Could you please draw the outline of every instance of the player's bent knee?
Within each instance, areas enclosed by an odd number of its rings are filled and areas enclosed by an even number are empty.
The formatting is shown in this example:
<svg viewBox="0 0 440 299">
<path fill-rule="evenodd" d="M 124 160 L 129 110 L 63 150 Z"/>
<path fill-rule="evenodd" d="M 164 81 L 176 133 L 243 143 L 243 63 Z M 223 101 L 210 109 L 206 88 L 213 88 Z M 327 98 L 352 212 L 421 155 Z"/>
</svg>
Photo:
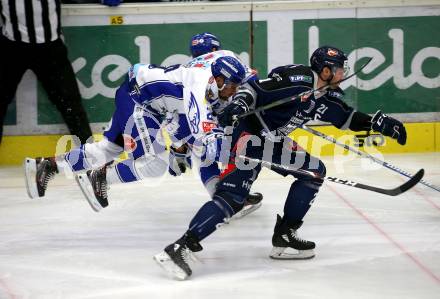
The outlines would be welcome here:
<svg viewBox="0 0 440 299">
<path fill-rule="evenodd" d="M 245 197 L 235 193 L 224 191 L 216 191 L 213 196 L 213 200 L 225 213 L 228 217 L 229 218 L 242 209 L 245 201 Z"/>
<path fill-rule="evenodd" d="M 319 162 L 318 173 L 320 174 L 321 178 L 324 178 L 326 175 L 326 167 L 324 163 L 320 160 Z"/>
<path fill-rule="evenodd" d="M 313 181 L 316 184 L 320 186 L 321 186 L 324 180 L 324 178 L 326 174 L 326 167 L 324 163 L 320 160 L 319 159 L 319 164 L 318 168 L 316 172 L 318 175 L 318 177 L 314 178 Z"/>
<path fill-rule="evenodd" d="M 324 178 L 326 174 L 326 168 L 324 164 L 321 160 L 317 160 L 316 162 L 316 166 L 315 167 L 311 167 L 307 170 L 313 172 L 315 176 L 314 177 L 308 176 L 299 175 L 294 175 L 297 179 L 298 181 L 302 182 L 309 187 L 313 189 L 319 189 L 322 185 L 324 181 Z"/>
</svg>

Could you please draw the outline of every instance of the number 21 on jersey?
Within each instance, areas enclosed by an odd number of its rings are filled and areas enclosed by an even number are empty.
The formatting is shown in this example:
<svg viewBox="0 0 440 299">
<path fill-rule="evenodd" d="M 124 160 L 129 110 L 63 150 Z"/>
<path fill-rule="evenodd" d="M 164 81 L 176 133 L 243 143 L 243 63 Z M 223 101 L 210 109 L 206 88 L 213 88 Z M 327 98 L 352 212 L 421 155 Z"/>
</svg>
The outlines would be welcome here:
<svg viewBox="0 0 440 299">
<path fill-rule="evenodd" d="M 325 112 L 328 108 L 326 105 L 322 104 L 319 104 L 321 105 L 317 108 L 314 118 L 314 120 L 319 120 L 321 117 Z"/>
</svg>

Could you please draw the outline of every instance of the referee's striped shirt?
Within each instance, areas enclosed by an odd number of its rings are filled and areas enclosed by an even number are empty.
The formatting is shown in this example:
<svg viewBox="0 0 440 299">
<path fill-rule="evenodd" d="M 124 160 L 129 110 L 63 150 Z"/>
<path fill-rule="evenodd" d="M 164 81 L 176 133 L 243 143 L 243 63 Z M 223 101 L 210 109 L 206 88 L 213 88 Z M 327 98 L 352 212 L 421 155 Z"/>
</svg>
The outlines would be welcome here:
<svg viewBox="0 0 440 299">
<path fill-rule="evenodd" d="M 10 40 L 28 43 L 43 43 L 53 41 L 59 38 L 61 34 L 61 25 L 60 21 L 61 7 L 60 0 L 0 0 L 1 17 L 1 21 L 2 26 L 1 30 L 3 35 Z"/>
</svg>

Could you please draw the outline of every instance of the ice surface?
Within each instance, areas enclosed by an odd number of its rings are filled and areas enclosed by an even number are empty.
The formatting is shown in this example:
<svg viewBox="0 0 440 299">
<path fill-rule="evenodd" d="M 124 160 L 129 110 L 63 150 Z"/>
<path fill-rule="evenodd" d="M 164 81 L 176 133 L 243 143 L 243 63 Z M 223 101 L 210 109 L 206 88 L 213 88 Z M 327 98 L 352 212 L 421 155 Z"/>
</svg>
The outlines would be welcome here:
<svg viewBox="0 0 440 299">
<path fill-rule="evenodd" d="M 167 177 L 163 180 L 113 186 L 109 192 L 110 206 L 99 213 L 94 213 L 86 202 L 74 180 L 59 176 L 51 182 L 45 198 L 34 200 L 27 199 L 21 168 L 0 168 L 0 298 L 175 298 L 184 299 L 197 298 L 212 299 L 259 298 L 440 298 L 440 193 L 420 185 L 396 198 L 330 183 L 324 184 L 300 231 L 300 237 L 317 242 L 316 258 L 305 261 L 276 261 L 268 258 L 276 213 L 282 213 L 284 200 L 291 180 L 264 170 L 252 189 L 265 195 L 262 208 L 243 219 L 222 227 L 201 243 L 205 250 L 197 254 L 201 262 L 193 266 L 193 275 L 189 281 L 180 282 L 169 279 L 155 263 L 151 257 L 184 233 L 191 218 L 208 197 L 200 182 L 190 173 L 179 178 Z M 326 159 L 328 174 L 384 187 L 393 187 L 402 183 L 404 178 L 387 169 L 361 170 L 360 159 L 345 163 L 344 172 L 337 172 L 333 159 Z M 413 173 L 423 167 L 426 171 L 425 180 L 440 186 L 440 153 L 413 155 L 391 155 L 386 157 L 387 161 Z"/>
</svg>

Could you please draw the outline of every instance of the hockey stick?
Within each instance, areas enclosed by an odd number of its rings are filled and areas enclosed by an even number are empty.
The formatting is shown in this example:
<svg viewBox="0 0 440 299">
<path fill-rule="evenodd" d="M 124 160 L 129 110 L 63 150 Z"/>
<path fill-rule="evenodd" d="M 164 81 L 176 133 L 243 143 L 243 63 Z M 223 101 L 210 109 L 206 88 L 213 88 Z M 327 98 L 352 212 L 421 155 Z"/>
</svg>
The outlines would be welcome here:
<svg viewBox="0 0 440 299">
<path fill-rule="evenodd" d="M 281 99 L 266 105 L 262 106 L 259 107 L 255 109 L 234 117 L 234 121 L 236 121 L 243 118 L 248 116 L 274 107 L 282 105 L 300 98 L 304 96 L 308 96 L 316 92 L 323 91 L 329 88 L 331 84 L 327 84 L 318 88 L 306 91 L 303 92 L 295 96 Z M 363 65 L 355 72 L 349 76 L 345 78 L 334 83 L 332 84 L 339 84 L 351 78 L 356 75 L 366 67 L 372 59 L 373 58 L 369 58 L 367 62 Z"/>
<path fill-rule="evenodd" d="M 424 170 L 420 169 L 416 174 L 407 181 L 401 185 L 395 188 L 391 189 L 385 189 L 377 187 L 356 182 L 335 177 L 326 176 L 321 179 L 340 184 L 347 186 L 366 190 L 387 195 L 392 196 L 396 196 L 401 194 L 412 188 L 414 186 L 421 180 L 424 175 Z M 263 166 L 273 169 L 277 169 L 286 170 L 299 176 L 303 176 L 311 178 L 319 178 L 319 176 L 314 172 L 301 169 L 287 167 L 287 166 L 274 163 L 262 160 L 251 158 L 244 156 L 240 155 L 239 158 L 247 161 L 261 164 Z"/>
<path fill-rule="evenodd" d="M 347 145 L 337 141 L 335 138 L 326 135 L 320 132 L 310 128 L 302 124 L 301 128 L 306 131 L 322 138 L 328 141 L 344 148 L 345 149 L 357 154 L 362 157 L 370 159 L 370 160 L 398 173 L 409 178 L 413 178 L 413 176 L 409 173 L 391 164 L 381 160 L 373 156 L 361 151 L 355 149 Z M 434 185 L 430 183 L 420 179 L 420 183 L 435 190 L 440 192 L 440 187 Z M 415 175 L 417 176 L 420 171 Z"/>
</svg>

